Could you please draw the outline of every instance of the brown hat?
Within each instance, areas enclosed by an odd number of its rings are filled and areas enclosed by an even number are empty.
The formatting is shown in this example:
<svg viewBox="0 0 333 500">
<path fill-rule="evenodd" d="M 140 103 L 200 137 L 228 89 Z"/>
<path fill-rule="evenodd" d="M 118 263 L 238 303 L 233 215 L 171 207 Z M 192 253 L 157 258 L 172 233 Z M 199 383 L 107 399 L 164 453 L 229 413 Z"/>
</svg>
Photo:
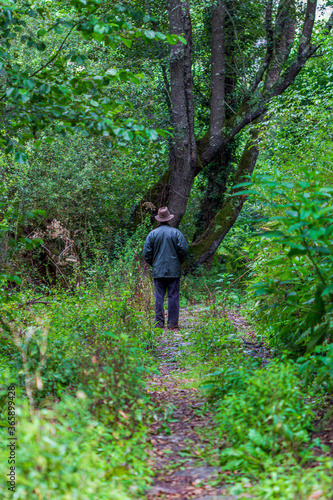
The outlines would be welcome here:
<svg viewBox="0 0 333 500">
<path fill-rule="evenodd" d="M 174 215 L 170 214 L 170 213 L 167 207 L 160 207 L 158 211 L 158 215 L 155 216 L 155 219 L 160 222 L 166 222 L 174 218 Z"/>
</svg>

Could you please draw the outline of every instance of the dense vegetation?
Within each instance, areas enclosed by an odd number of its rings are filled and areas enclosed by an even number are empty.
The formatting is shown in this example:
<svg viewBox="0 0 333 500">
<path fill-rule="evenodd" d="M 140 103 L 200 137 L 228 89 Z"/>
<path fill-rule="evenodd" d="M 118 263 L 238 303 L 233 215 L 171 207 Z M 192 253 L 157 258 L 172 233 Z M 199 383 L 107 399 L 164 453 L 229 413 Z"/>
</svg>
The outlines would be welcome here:
<svg viewBox="0 0 333 500">
<path fill-rule="evenodd" d="M 223 467 L 225 486 L 229 494 L 271 499 L 332 499 L 332 452 L 319 431 L 332 428 L 333 352 L 333 131 L 332 119 L 333 51 L 329 2 L 255 1 L 183 2 L 179 17 L 171 17 L 179 2 L 108 2 L 101 0 L 35 1 L 3 0 L 0 13 L 0 111 L 0 399 L 1 497 L 5 499 L 73 500 L 146 498 L 156 470 L 148 438 L 151 426 L 161 420 L 160 434 L 169 435 L 170 408 L 157 406 L 148 385 L 159 373 L 157 354 L 161 340 L 153 326 L 153 284 L 148 267 L 141 257 L 144 240 L 153 226 L 157 204 L 167 201 L 191 247 L 181 284 L 181 306 L 195 315 L 195 323 L 185 330 L 190 350 L 176 361 L 188 372 L 183 383 L 198 390 L 205 403 L 199 412 L 212 424 L 202 431 L 206 444 L 202 455 L 205 464 Z M 246 337 L 231 318 L 234 310 L 251 324 L 250 340 L 264 348 L 266 355 L 258 358 L 247 346 Z M 8 442 L 16 437 L 15 486 L 11 485 Z"/>
</svg>

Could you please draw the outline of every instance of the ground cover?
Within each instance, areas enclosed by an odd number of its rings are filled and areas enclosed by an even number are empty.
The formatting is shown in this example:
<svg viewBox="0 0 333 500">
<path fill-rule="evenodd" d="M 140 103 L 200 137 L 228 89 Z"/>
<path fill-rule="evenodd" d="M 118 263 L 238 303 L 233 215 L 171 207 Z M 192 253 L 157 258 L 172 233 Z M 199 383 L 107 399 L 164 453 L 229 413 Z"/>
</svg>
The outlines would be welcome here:
<svg viewBox="0 0 333 500">
<path fill-rule="evenodd" d="M 50 292 L 37 302 L 27 291 L 19 303 L 3 305 L 3 322 L 8 328 L 1 345 L 1 385 L 2 423 L 6 417 L 6 398 L 9 384 L 15 384 L 17 407 L 17 499 L 79 499 L 204 500 L 241 498 L 332 499 L 332 434 L 327 393 L 318 389 L 318 382 L 305 387 L 296 362 L 275 357 L 265 337 L 257 334 L 245 308 L 207 292 L 200 303 L 182 298 L 180 331 L 153 330 L 151 314 L 151 301 L 125 286 L 117 294 L 108 284 L 104 287 L 84 287 L 72 293 Z M 12 493 L 1 485 L 2 498 L 12 499 Z M 0 464 L 2 478 L 6 473 L 6 461 Z M 5 455 L 6 440 L 2 439 L 0 447 Z M 7 428 L 2 426 L 0 432 L 5 439 Z M 146 287 L 143 294 L 151 294 L 151 289 Z"/>
<path fill-rule="evenodd" d="M 182 309 L 182 327 L 178 333 L 163 332 L 157 340 L 156 354 L 160 364 L 160 373 L 149 380 L 148 389 L 153 401 L 160 408 L 159 419 L 150 426 L 151 462 L 155 475 L 153 486 L 147 493 L 148 499 L 192 499 L 203 500 L 243 498 L 332 499 L 332 456 L 319 435 L 312 432 L 312 423 L 316 416 L 315 412 L 323 403 L 320 395 L 306 394 L 297 376 L 297 369 L 288 362 L 272 360 L 269 347 L 262 337 L 257 339 L 252 325 L 244 319 L 239 308 L 229 309 L 225 318 L 212 318 L 212 307 L 196 306 Z"/>
</svg>

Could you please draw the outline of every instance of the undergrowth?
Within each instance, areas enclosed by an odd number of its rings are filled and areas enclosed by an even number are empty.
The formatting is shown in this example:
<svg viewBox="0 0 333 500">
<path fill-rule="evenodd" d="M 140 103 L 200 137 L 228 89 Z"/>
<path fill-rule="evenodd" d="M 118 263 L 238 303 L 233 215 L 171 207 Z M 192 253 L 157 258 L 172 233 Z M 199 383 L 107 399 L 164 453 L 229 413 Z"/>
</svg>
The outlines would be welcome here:
<svg viewBox="0 0 333 500">
<path fill-rule="evenodd" d="M 145 376 L 156 369 L 150 350 L 154 343 L 154 332 L 149 318 L 137 303 L 137 298 L 130 288 L 117 295 L 107 287 L 102 289 L 86 286 L 68 294 L 50 289 L 40 304 L 28 290 L 17 297 L 18 302 L 6 303 L 2 308 L 0 384 L 1 394 L 1 453 L 5 455 L 8 438 L 8 387 L 15 387 L 16 435 L 18 439 L 15 498 L 24 500 L 37 499 L 126 499 L 135 497 L 146 488 L 151 473 L 147 458 L 146 426 L 155 411 L 145 390 Z M 0 485 L 1 498 L 12 498 L 12 492 L 5 483 Z M 1 461 L 0 474 L 5 477 L 8 467 L 7 461 Z"/>
</svg>

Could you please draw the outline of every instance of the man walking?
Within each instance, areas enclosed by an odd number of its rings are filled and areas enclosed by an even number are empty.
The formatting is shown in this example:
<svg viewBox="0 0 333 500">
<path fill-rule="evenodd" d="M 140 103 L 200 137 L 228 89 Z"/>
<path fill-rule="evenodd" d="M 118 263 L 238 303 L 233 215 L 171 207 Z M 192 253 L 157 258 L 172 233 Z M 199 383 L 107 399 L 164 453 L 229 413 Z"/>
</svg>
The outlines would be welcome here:
<svg viewBox="0 0 333 500">
<path fill-rule="evenodd" d="M 160 223 L 159 227 L 149 233 L 144 244 L 143 257 L 149 265 L 153 266 L 153 274 L 155 289 L 155 327 L 160 328 L 164 328 L 164 300 L 166 289 L 168 292 L 168 329 L 177 329 L 179 317 L 179 297 L 180 287 L 181 265 L 187 257 L 188 249 L 188 245 L 186 240 L 182 233 L 177 229 L 170 226 L 168 222 L 175 216 L 169 213 L 168 207 L 161 207 L 155 217 Z"/>
</svg>

